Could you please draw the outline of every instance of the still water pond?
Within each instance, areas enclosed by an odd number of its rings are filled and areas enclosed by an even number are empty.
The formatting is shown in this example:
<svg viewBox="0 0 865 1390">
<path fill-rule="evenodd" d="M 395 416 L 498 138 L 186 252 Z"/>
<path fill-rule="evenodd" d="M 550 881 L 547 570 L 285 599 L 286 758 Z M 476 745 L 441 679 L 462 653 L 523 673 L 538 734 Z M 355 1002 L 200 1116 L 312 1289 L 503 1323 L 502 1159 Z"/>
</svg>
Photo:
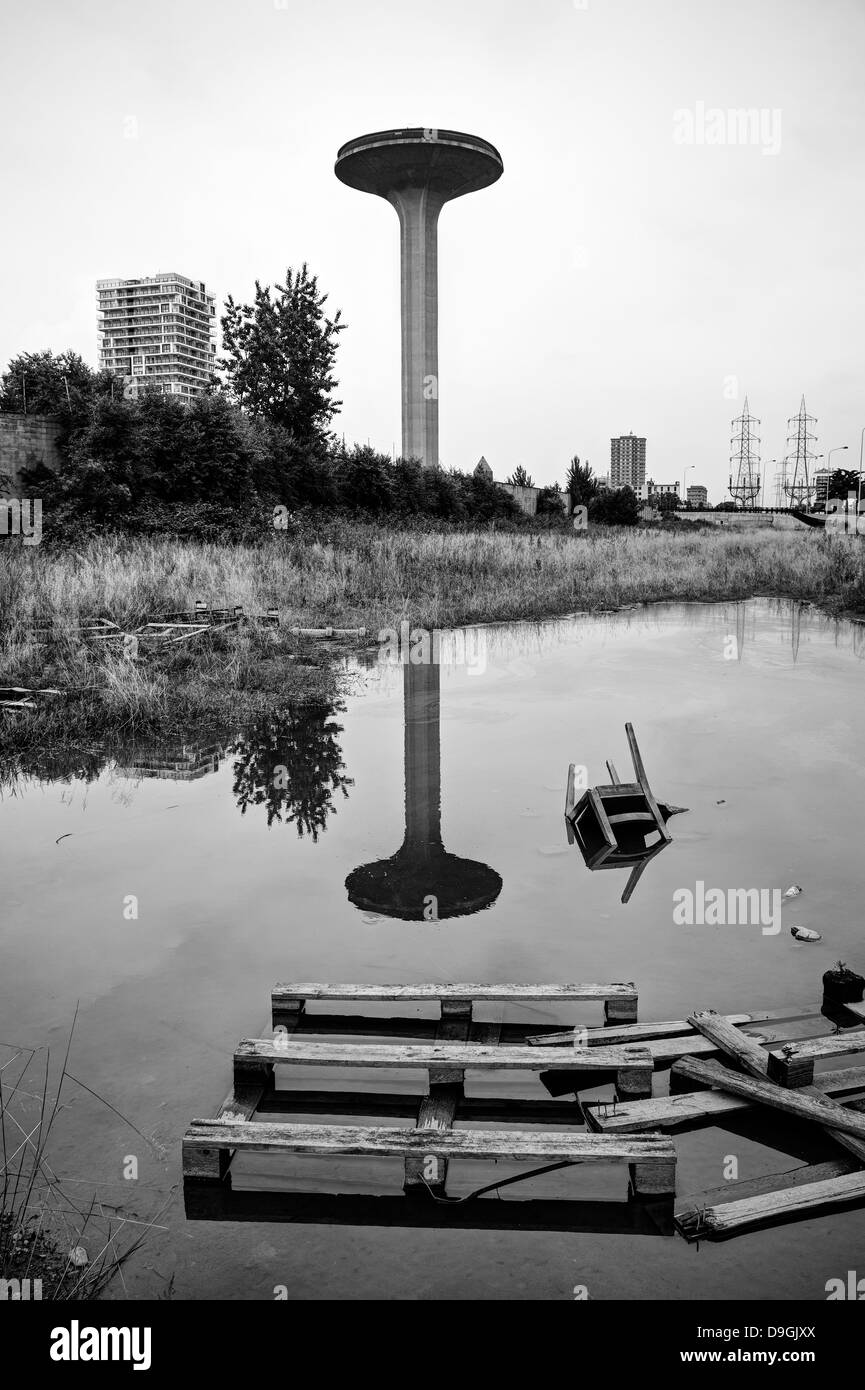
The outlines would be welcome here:
<svg viewBox="0 0 865 1390">
<path fill-rule="evenodd" d="M 5 783 L 0 804 L 3 898 L 0 1043 L 61 1049 L 79 1003 L 70 1068 L 153 1142 L 74 1086 L 52 1137 L 52 1164 L 66 1181 L 146 1220 L 167 1204 L 157 1232 L 124 1275 L 131 1297 L 155 1297 L 173 1273 L 176 1298 L 268 1298 L 282 1285 L 290 1298 L 570 1298 L 579 1283 L 595 1298 L 823 1298 L 826 1279 L 865 1269 L 865 1212 L 843 1213 L 699 1248 L 631 1231 L 481 1231 L 186 1220 L 180 1186 L 180 1137 L 192 1117 L 215 1114 L 230 1085 L 230 1058 L 238 1038 L 269 1035 L 269 989 L 280 979 L 354 982 L 635 980 L 642 1020 L 679 1018 L 696 1006 L 736 1012 L 818 1000 L 821 973 L 841 958 L 863 971 L 861 831 L 865 809 L 862 742 L 865 630 L 792 603 L 758 600 L 739 605 L 678 605 L 488 630 L 439 667 L 360 664 L 347 671 L 343 706 L 267 721 L 217 751 L 192 747 L 151 750 L 132 768 L 92 765 L 88 775 Z M 589 784 L 608 780 L 605 759 L 630 773 L 624 722 L 632 720 L 657 798 L 690 809 L 670 823 L 674 842 L 649 863 L 624 905 L 628 871 L 591 872 L 566 837 L 562 812 L 568 762 L 587 767 Z M 726 1155 L 746 1179 L 826 1157 L 804 1129 L 779 1124 L 737 1133 L 715 1127 L 677 1136 L 679 1197 L 722 1185 Z M 803 888 L 774 935 L 753 926 L 679 926 L 673 920 L 673 894 L 700 881 L 708 887 Z M 574 1170 L 502 1194 L 567 1196 L 609 1204 L 625 1199 L 623 1170 Z M 548 1025 L 563 1015 L 535 1004 L 507 1011 L 507 1019 Z M 336 1168 L 336 1190 L 370 1189 L 348 1159 Z M 295 1172 L 298 1186 L 321 1187 L 326 1159 Z M 275 1169 L 264 1159 L 249 1168 L 250 1185 L 273 1186 Z M 799 946 L 788 933 L 794 923 L 819 930 L 823 941 Z M 489 1167 L 475 1164 L 458 1192 L 495 1179 Z M 598 1025 L 601 1011 L 586 1004 L 565 1019 Z M 140 1161 L 134 1193 L 121 1174 L 128 1155 Z M 375 1180 L 398 1193 L 399 1164 Z M 514 1094 L 547 1094 L 531 1080 Z"/>
</svg>

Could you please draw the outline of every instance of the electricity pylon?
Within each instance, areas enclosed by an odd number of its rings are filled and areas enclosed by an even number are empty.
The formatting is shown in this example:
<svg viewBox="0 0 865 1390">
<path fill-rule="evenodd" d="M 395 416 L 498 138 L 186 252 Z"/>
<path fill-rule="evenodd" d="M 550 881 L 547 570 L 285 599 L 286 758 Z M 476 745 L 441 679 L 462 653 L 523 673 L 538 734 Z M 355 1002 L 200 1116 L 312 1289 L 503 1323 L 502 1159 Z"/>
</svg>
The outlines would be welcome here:
<svg viewBox="0 0 865 1390">
<path fill-rule="evenodd" d="M 734 433 L 731 439 L 732 452 L 729 491 L 734 501 L 744 508 L 755 509 L 759 497 L 761 484 L 759 451 L 760 441 L 757 431 L 760 421 L 749 413 L 748 401 L 746 397 L 742 415 L 732 421 Z"/>
<path fill-rule="evenodd" d="M 788 419 L 787 457 L 784 462 L 785 471 L 784 490 L 792 507 L 801 508 L 809 503 L 813 485 L 809 472 L 809 466 L 817 456 L 811 447 L 816 441 L 816 435 L 809 430 L 810 425 L 816 424 L 816 418 L 807 414 L 803 395 L 798 415 Z"/>
</svg>

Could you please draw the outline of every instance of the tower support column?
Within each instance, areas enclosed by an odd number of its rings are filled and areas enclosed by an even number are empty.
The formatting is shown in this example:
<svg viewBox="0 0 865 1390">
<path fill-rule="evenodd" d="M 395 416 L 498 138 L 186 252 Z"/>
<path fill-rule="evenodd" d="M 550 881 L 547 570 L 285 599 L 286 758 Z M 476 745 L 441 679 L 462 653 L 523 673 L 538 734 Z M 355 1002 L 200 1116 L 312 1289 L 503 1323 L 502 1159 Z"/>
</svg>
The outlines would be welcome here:
<svg viewBox="0 0 865 1390">
<path fill-rule="evenodd" d="M 402 424 L 402 457 L 420 459 L 424 467 L 437 467 L 439 463 L 438 438 L 438 291 L 437 236 L 439 215 L 445 199 L 436 191 L 423 187 L 396 190 L 388 197 L 399 217 L 401 238 Z"/>
</svg>

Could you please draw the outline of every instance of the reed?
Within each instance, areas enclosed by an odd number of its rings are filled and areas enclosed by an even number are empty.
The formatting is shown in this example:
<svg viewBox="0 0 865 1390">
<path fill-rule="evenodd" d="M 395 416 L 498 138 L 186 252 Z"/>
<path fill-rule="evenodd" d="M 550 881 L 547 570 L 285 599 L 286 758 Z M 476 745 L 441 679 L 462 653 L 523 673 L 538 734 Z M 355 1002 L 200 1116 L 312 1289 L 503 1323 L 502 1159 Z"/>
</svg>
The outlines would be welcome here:
<svg viewBox="0 0 865 1390">
<path fill-rule="evenodd" d="M 660 600 L 724 600 L 760 594 L 807 598 L 834 610 L 865 611 L 865 548 L 857 538 L 831 537 L 811 531 L 751 530 L 656 531 L 597 527 L 584 534 L 561 530 L 544 532 L 393 529 L 332 518 L 268 537 L 259 544 L 228 545 L 157 537 L 97 536 L 74 548 L 0 548 L 0 684 L 55 685 L 83 692 L 83 724 L 162 727 L 187 717 L 198 721 L 229 710 L 234 715 L 327 681 L 326 664 L 290 636 L 290 627 L 364 627 L 373 634 L 407 620 L 426 628 L 512 619 L 534 619 Z M 83 621 L 106 616 L 126 631 L 161 613 L 191 609 L 199 597 L 215 607 L 242 604 L 247 615 L 278 608 L 281 622 L 278 634 L 247 628 L 228 631 L 135 663 L 86 645 L 74 630 Z M 59 638 L 46 648 L 31 637 L 28 624 L 46 617 L 59 629 Z M 30 722 L 46 736 L 45 715 L 14 717 L 19 730 Z"/>
</svg>

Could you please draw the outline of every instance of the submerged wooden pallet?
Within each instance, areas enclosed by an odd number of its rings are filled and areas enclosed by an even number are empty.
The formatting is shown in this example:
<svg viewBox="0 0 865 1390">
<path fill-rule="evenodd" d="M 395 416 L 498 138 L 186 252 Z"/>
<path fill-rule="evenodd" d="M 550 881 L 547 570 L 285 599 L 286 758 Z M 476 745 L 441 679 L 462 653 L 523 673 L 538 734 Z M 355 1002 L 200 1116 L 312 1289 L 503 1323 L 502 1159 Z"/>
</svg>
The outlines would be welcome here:
<svg viewBox="0 0 865 1390">
<path fill-rule="evenodd" d="M 246 1084 L 257 1079 L 271 1084 L 274 1067 L 281 1065 L 334 1066 L 357 1068 L 408 1068 L 429 1071 L 431 1080 L 462 1080 L 465 1070 L 517 1070 L 533 1072 L 612 1072 L 618 1089 L 625 1095 L 644 1096 L 652 1091 L 652 1059 L 648 1047 L 579 1048 L 548 1053 L 529 1048 L 495 1045 L 488 1046 L 466 1043 L 396 1044 L 311 1043 L 278 1037 L 274 1039 L 246 1039 L 239 1044 L 234 1056 L 234 1081 Z"/>
<path fill-rule="evenodd" d="M 441 1017 L 458 1016 L 471 1020 L 473 1003 L 487 1002 L 520 1004 L 534 1002 L 557 1004 L 595 1001 L 604 1003 L 605 1018 L 609 1021 L 628 1022 L 637 1020 L 638 994 L 633 982 L 601 984 L 481 984 L 475 983 L 364 985 L 294 982 L 276 985 L 272 994 L 273 1023 L 276 1027 L 286 1014 L 292 1015 L 304 1009 L 307 1001 L 337 1001 L 354 1004 L 377 1002 L 441 1002 Z"/>
<path fill-rule="evenodd" d="M 562 1166 L 580 1163 L 627 1164 L 632 1197 L 670 1202 L 675 1189 L 675 1147 L 664 1135 L 610 1136 L 585 1132 L 579 1107 L 552 1106 L 549 1102 L 515 1101 L 511 1110 L 520 1124 L 538 1117 L 531 1107 L 561 1112 L 554 1118 L 567 1129 L 453 1129 L 459 1111 L 475 1112 L 484 1102 L 466 1102 L 463 1086 L 465 1070 L 566 1074 L 575 1091 L 580 1078 L 595 1086 L 609 1076 L 625 1096 L 651 1093 L 652 1056 L 642 1044 L 562 1048 L 554 1052 L 501 1042 L 502 1024 L 473 1022 L 474 1003 L 603 1001 L 606 1008 L 635 1018 L 638 998 L 633 984 L 515 985 L 472 984 L 364 986 L 292 983 L 273 989 L 274 1039 L 244 1039 L 234 1054 L 234 1088 L 213 1120 L 194 1120 L 183 1140 L 183 1177 L 191 1183 L 230 1183 L 231 1162 L 237 1153 L 394 1156 L 403 1158 L 405 1194 L 444 1194 L 449 1159 L 470 1158 Z M 413 1128 L 261 1121 L 257 1113 L 294 1107 L 308 1114 L 326 1108 L 332 1114 L 343 1097 L 332 1092 L 291 1094 L 274 1087 L 276 1072 L 286 1066 L 389 1069 L 396 1067 L 429 1072 L 429 1091 L 420 1100 Z M 409 1001 L 440 1004 L 435 1040 L 423 1042 L 308 1041 L 298 1035 L 303 1021 L 315 1032 L 321 1016 L 304 1017 L 307 1000 L 356 1004 Z M 508 1101 L 487 1101 L 488 1114 L 501 1115 Z M 374 1113 L 383 1098 L 370 1096 L 367 1113 Z M 341 1019 L 347 1034 L 357 1022 L 350 1014 Z M 405 1098 L 395 1098 L 394 1112 L 404 1112 Z M 375 1019 L 377 1029 L 388 1021 Z"/>
<path fill-rule="evenodd" d="M 234 1088 L 214 1120 L 194 1120 L 184 1140 L 184 1172 L 196 1212 L 225 1212 L 235 1154 L 399 1156 L 403 1160 L 405 1195 L 433 1193 L 442 1204 L 419 1224 L 444 1224 L 449 1216 L 445 1187 L 449 1160 L 471 1158 L 567 1166 L 578 1163 L 627 1163 L 632 1196 L 658 1202 L 671 1213 L 675 1179 L 675 1148 L 663 1131 L 706 1123 L 735 1123 L 758 1110 L 811 1120 L 849 1151 L 830 1163 L 816 1164 L 694 1197 L 676 1215 L 676 1227 L 688 1240 L 722 1235 L 865 1200 L 865 1102 L 865 1066 L 818 1073 L 813 1087 L 802 1083 L 815 1061 L 865 1050 L 860 1010 L 840 1014 L 845 1032 L 815 1004 L 724 1016 L 709 1012 L 652 1024 L 618 1020 L 592 1030 L 477 1021 L 472 1014 L 478 1004 L 604 1002 L 607 1015 L 622 1008 L 635 1019 L 637 1002 L 634 985 L 333 985 L 301 982 L 278 985 L 272 995 L 274 1038 L 244 1040 L 234 1052 Z M 273 1219 L 339 1219 L 396 1224 L 395 1198 L 347 1194 L 284 1194 L 293 1205 L 283 1214 L 274 1195 L 246 1192 L 227 1219 L 256 1219 L 257 1212 L 274 1210 Z M 286 1067 L 337 1068 L 349 1078 L 360 1069 L 427 1071 L 429 1092 L 421 1097 L 362 1094 L 348 1083 L 338 1092 L 276 1089 L 275 1080 Z M 465 1096 L 465 1071 L 544 1074 L 552 1096 L 573 1093 L 575 1103 Z M 388 1019 L 316 1011 L 330 1001 L 349 1009 L 385 1003 L 438 1004 L 439 1019 Z M 415 1117 L 413 1126 L 309 1123 L 315 1113 Z M 618 1093 L 612 1101 L 578 1104 L 578 1088 L 598 1085 L 604 1077 L 615 1078 Z M 563 1229 L 616 1229 L 607 1213 L 581 1211 Z M 670 1097 L 651 1097 L 651 1070 L 672 1067 Z M 489 1210 L 515 1204 L 472 1202 L 486 1209 L 478 1224 L 513 1230 L 516 1219 L 497 1225 Z M 551 1202 L 540 1201 L 530 1229 L 552 1229 Z M 493 1130 L 454 1129 L 457 1120 L 493 1122 Z M 363 1041 L 365 1031 L 402 1041 Z M 748 1074 L 732 1071 L 717 1058 L 736 1061 Z M 434 1029 L 436 1034 L 421 1041 L 403 1040 Z M 336 1026 L 352 1040 L 329 1038 Z M 516 1122 L 532 1126 L 521 1130 L 497 1126 Z M 472 1225 L 461 1205 L 458 1224 Z M 219 1196 L 202 1197 L 207 1184 Z M 800 1036 L 822 1028 L 821 1037 Z"/>
<path fill-rule="evenodd" d="M 430 1166 L 435 1176 L 425 1180 L 429 1188 L 443 1187 L 440 1166 L 450 1158 L 473 1158 L 547 1164 L 628 1163 L 634 1191 L 647 1195 L 670 1195 L 675 1189 L 675 1148 L 669 1139 L 654 1136 L 638 1139 L 587 1134 L 537 1131 L 455 1131 L 451 1128 L 420 1124 L 414 1129 L 328 1125 L 301 1125 L 264 1123 L 253 1121 L 228 1123 L 218 1120 L 193 1120 L 183 1140 L 184 1176 L 209 1178 L 224 1176 L 232 1152 L 246 1150 L 297 1155 L 343 1155 L 395 1156 L 404 1158 L 409 1165 Z"/>
</svg>

